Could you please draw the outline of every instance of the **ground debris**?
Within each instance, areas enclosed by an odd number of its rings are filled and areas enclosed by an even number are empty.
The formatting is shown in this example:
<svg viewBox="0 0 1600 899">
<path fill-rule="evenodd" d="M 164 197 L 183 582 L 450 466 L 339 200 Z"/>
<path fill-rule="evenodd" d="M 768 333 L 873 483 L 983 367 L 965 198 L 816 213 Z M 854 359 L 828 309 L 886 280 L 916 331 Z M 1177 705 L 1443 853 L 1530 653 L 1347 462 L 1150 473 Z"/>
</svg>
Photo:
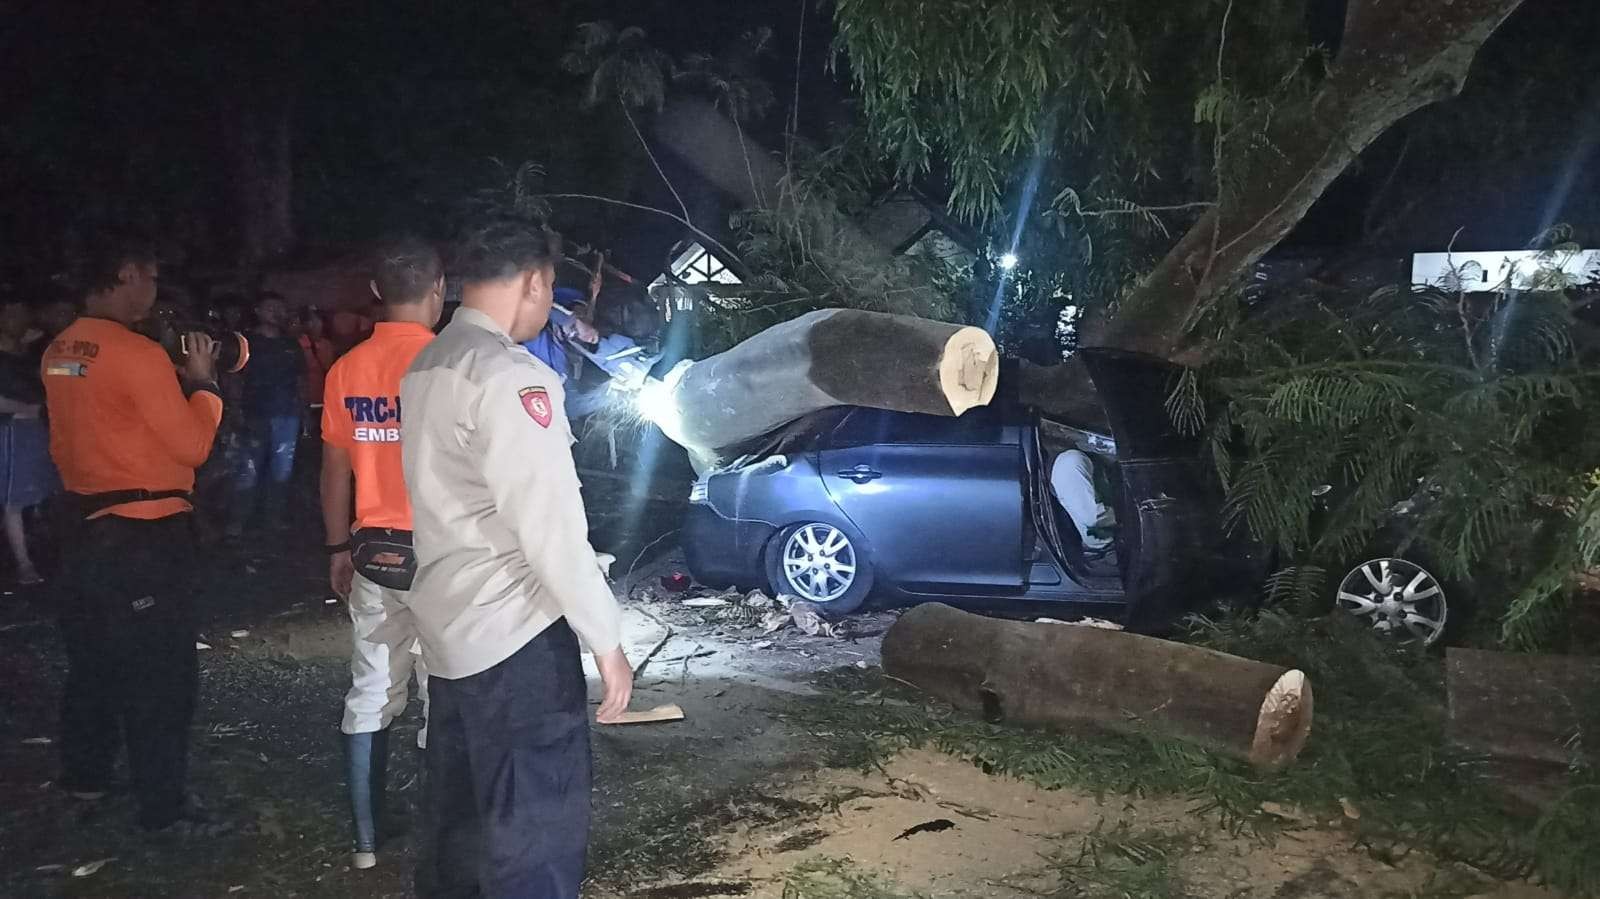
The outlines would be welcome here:
<svg viewBox="0 0 1600 899">
<path fill-rule="evenodd" d="M 1299 810 L 1281 803 L 1270 801 L 1265 801 L 1260 804 L 1260 811 L 1266 814 L 1289 821 L 1298 822 L 1306 820 L 1306 815 Z"/>
<path fill-rule="evenodd" d="M 788 603 L 789 614 L 797 629 L 810 636 L 834 636 L 833 626 L 823 619 L 820 608 L 815 604 L 801 600 L 795 599 Z"/>
<path fill-rule="evenodd" d="M 117 857 L 109 857 L 100 859 L 80 865 L 72 869 L 71 876 L 80 878 L 94 875 L 111 862 L 115 861 Z"/>
<path fill-rule="evenodd" d="M 748 881 L 696 881 L 635 890 L 631 895 L 637 899 L 708 899 L 714 897 L 745 896 L 752 892 L 754 886 Z"/>
<path fill-rule="evenodd" d="M 895 841 L 903 840 L 915 835 L 923 833 L 935 833 L 953 829 L 957 826 L 952 820 L 940 818 L 921 823 L 905 830 L 895 837 Z"/>
</svg>

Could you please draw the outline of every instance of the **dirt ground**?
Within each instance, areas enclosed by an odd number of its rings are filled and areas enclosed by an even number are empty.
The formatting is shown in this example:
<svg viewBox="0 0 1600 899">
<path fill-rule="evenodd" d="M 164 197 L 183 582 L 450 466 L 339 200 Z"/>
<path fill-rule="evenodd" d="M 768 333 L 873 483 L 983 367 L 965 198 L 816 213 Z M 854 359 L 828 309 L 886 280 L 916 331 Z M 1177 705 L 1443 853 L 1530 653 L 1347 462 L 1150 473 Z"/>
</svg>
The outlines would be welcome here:
<svg viewBox="0 0 1600 899">
<path fill-rule="evenodd" d="M 1196 897 L 1541 896 L 1534 888 L 1484 883 L 1415 855 L 1387 864 L 1354 846 L 1339 822 L 1295 821 L 1271 844 L 1233 836 L 1179 802 L 1042 791 L 930 752 L 905 753 L 871 774 L 823 768 L 831 733 L 812 733 L 793 712 L 813 694 L 820 671 L 877 666 L 879 638 L 895 617 L 890 611 L 861 615 L 832 636 L 808 636 L 791 627 L 770 634 L 737 606 L 693 609 L 659 585 L 659 576 L 682 568 L 672 552 L 632 564 L 648 543 L 669 546 L 675 508 L 669 501 L 645 496 L 611 505 L 631 526 L 597 531 L 596 544 L 617 554 L 630 658 L 649 659 L 637 681 L 635 709 L 677 702 L 685 722 L 595 729 L 596 812 L 587 897 L 874 896 L 1178 895 Z M 0 897 L 410 896 L 421 757 L 412 747 L 421 712 L 416 701 L 399 724 L 390 785 L 401 821 L 374 871 L 350 869 L 339 722 L 349 635 L 342 607 L 327 598 L 315 524 L 308 511 L 297 528 L 208 554 L 203 583 L 202 705 L 194 735 L 191 784 L 210 806 L 243 825 L 236 835 L 194 845 L 150 840 L 133 832 L 131 799 L 118 793 L 98 803 L 80 803 L 55 791 L 55 704 L 64 664 L 55 639 L 49 589 L 0 599 Z M 1106 846 L 1151 868 L 1163 892 L 1099 892 Z M 1430 894 L 1443 879 L 1469 888 Z"/>
</svg>

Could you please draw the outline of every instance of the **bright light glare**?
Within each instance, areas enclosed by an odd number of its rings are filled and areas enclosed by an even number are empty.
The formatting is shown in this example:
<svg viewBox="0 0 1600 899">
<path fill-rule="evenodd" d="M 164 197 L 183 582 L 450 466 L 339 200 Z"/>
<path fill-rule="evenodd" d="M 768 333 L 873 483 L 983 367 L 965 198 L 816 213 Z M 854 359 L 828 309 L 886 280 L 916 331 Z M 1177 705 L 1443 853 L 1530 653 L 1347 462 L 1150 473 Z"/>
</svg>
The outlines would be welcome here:
<svg viewBox="0 0 1600 899">
<path fill-rule="evenodd" d="M 676 407 L 671 389 L 662 380 L 646 379 L 634 398 L 635 407 L 642 418 L 659 426 L 671 422 L 676 415 Z"/>
<path fill-rule="evenodd" d="M 1000 257 L 998 263 L 1001 268 L 1008 271 L 1015 269 L 1019 263 L 1019 258 L 1015 253 L 1007 252 Z"/>
</svg>

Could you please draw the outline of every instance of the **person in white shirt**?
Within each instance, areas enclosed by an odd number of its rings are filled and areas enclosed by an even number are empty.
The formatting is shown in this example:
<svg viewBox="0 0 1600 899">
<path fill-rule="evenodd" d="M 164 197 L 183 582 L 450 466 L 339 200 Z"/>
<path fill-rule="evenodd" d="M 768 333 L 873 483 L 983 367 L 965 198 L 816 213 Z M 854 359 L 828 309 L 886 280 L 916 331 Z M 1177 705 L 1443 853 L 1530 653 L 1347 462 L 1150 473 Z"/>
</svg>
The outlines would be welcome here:
<svg viewBox="0 0 1600 899">
<path fill-rule="evenodd" d="M 417 571 L 408 599 L 431 677 L 427 793 L 429 832 L 417 883 L 424 895 L 577 897 L 583 880 L 590 818 L 591 760 L 580 642 L 594 655 L 605 689 L 596 720 L 607 723 L 624 712 L 631 695 L 632 670 L 620 646 L 620 611 L 589 542 L 559 375 L 518 345 L 541 331 L 549 313 L 560 237 L 522 222 L 495 219 L 469 227 L 457 246 L 447 274 L 462 284 L 462 306 L 442 333 L 419 354 L 401 382 L 403 474 L 411 501 Z"/>
<path fill-rule="evenodd" d="M 1089 456 L 1081 450 L 1074 448 L 1060 453 L 1052 465 L 1050 480 L 1052 491 L 1076 527 L 1085 550 L 1091 553 L 1100 553 L 1109 549 L 1112 543 L 1110 532 L 1116 523 L 1113 512 L 1099 497 L 1095 482 L 1093 463 Z"/>
</svg>

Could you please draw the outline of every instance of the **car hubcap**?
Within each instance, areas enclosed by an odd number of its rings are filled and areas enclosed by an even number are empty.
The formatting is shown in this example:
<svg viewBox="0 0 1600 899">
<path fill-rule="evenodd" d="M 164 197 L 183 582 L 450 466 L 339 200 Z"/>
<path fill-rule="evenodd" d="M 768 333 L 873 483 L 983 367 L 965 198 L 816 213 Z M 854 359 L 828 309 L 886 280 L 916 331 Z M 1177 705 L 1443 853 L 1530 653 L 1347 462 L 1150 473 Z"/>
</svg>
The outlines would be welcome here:
<svg viewBox="0 0 1600 899">
<path fill-rule="evenodd" d="M 1425 569 L 1409 561 L 1395 558 L 1382 558 L 1366 562 L 1351 570 L 1340 585 L 1337 597 L 1338 607 L 1360 618 L 1368 620 L 1375 631 L 1403 643 L 1418 643 L 1424 646 L 1433 644 L 1443 633 L 1448 611 L 1444 593 L 1436 578 Z"/>
<path fill-rule="evenodd" d="M 783 569 L 787 583 L 802 599 L 819 603 L 831 602 L 844 595 L 855 581 L 857 563 L 853 547 L 848 538 L 839 530 L 826 524 L 810 524 L 799 529 L 786 542 L 783 557 Z"/>
</svg>

